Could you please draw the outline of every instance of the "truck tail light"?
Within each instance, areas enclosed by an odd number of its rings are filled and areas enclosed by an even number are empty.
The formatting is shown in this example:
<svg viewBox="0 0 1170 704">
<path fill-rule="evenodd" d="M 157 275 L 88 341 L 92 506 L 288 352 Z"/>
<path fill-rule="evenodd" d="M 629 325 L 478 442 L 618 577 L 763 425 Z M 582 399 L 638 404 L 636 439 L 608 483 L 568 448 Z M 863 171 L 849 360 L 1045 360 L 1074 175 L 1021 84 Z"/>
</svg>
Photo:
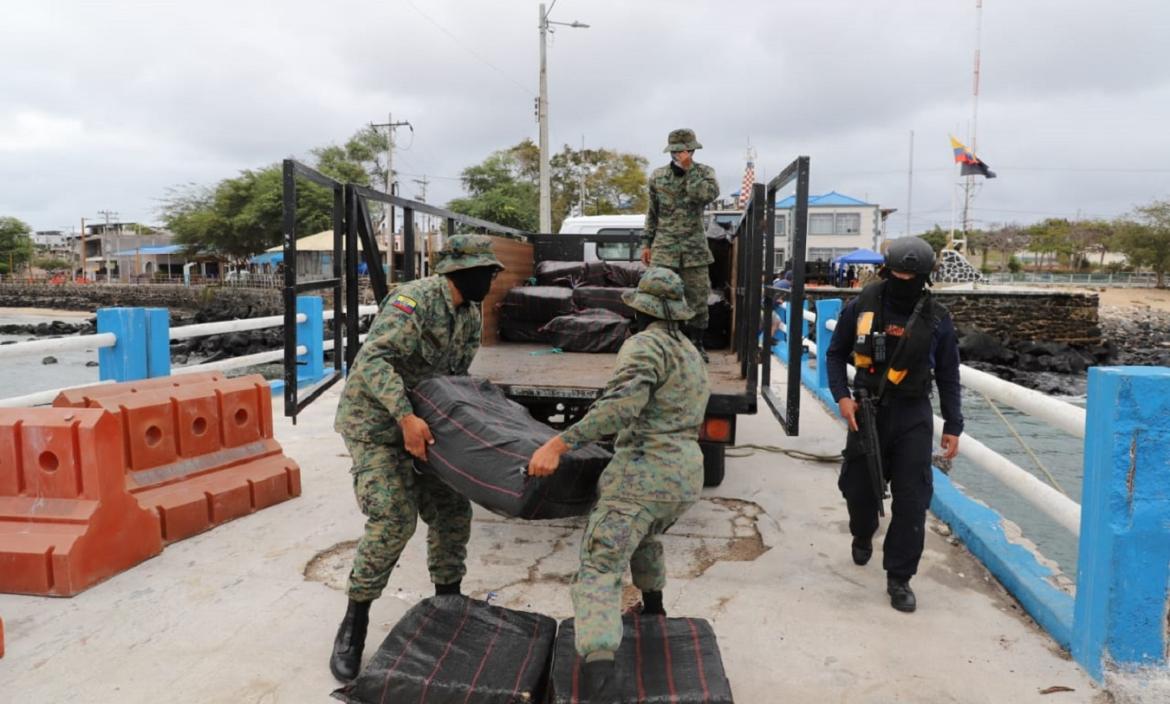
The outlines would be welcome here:
<svg viewBox="0 0 1170 704">
<path fill-rule="evenodd" d="M 700 431 L 700 440 L 705 441 L 727 443 L 731 441 L 732 435 L 732 424 L 730 419 L 722 417 L 707 417 L 701 426 Z"/>
</svg>

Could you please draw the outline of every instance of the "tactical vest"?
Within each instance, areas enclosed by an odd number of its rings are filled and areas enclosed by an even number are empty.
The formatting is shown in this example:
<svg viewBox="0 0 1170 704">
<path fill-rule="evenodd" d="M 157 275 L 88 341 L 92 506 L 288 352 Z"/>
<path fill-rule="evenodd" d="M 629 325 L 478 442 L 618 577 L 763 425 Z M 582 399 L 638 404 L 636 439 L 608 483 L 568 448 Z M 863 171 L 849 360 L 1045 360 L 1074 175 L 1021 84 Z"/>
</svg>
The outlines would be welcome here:
<svg viewBox="0 0 1170 704">
<path fill-rule="evenodd" d="M 929 361 L 933 332 L 938 323 L 947 315 L 947 310 L 933 299 L 929 291 L 922 292 L 925 300 L 912 328 L 903 331 L 903 336 L 908 336 L 894 359 L 894 355 L 900 343 L 900 338 L 890 336 L 885 339 L 885 363 L 875 363 L 875 333 L 885 333 L 885 314 L 882 304 L 882 295 L 885 289 L 885 281 L 865 287 L 858 296 L 856 334 L 852 360 L 856 368 L 855 385 L 877 395 L 883 373 L 888 377 L 882 395 L 909 398 L 922 398 L 930 395 L 933 376 Z"/>
</svg>

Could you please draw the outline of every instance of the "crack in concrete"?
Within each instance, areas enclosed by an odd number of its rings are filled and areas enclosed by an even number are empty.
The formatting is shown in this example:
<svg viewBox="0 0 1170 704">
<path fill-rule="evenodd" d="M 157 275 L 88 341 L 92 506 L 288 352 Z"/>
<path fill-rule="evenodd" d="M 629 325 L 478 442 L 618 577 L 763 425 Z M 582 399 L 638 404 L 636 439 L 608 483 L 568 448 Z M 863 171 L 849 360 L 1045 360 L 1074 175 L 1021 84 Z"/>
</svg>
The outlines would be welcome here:
<svg viewBox="0 0 1170 704">
<path fill-rule="evenodd" d="M 564 585 L 569 584 L 575 575 L 575 571 L 567 574 L 559 573 L 541 574 L 542 563 L 556 555 L 566 545 L 566 541 L 576 532 L 576 528 L 565 531 L 556 536 L 553 544 L 550 550 L 536 559 L 528 568 L 526 576 L 491 589 L 479 590 L 485 595 L 491 592 L 501 592 L 512 587 L 517 587 L 521 585 L 534 585 L 540 583 L 556 583 Z"/>
<path fill-rule="evenodd" d="M 702 545 L 693 552 L 694 563 L 686 575 L 690 578 L 698 578 L 718 562 L 723 561 L 751 562 L 770 550 L 771 546 L 764 543 L 759 527 L 759 517 L 768 515 L 762 506 L 754 502 L 736 498 L 724 497 L 703 497 L 701 501 L 708 501 L 731 511 L 733 515 L 729 518 L 733 537 L 727 540 L 721 549 L 713 550 L 706 545 Z M 738 535 L 741 528 L 750 529 L 750 535 Z"/>
</svg>

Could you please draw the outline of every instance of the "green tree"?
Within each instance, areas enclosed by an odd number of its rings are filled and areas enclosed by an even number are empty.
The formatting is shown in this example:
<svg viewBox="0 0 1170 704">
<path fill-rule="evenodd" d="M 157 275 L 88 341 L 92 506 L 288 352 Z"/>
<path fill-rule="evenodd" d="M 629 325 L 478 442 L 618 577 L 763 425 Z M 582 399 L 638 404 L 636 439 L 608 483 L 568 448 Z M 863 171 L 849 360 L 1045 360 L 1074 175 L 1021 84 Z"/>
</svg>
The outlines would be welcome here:
<svg viewBox="0 0 1170 704">
<path fill-rule="evenodd" d="M 596 215 L 622 213 L 644 213 L 648 205 L 648 196 L 646 168 L 648 163 L 644 157 L 607 149 L 593 149 L 575 150 L 566 145 L 563 150 L 550 159 L 553 227 L 557 232 L 565 217 L 574 212 L 583 215 Z"/>
<path fill-rule="evenodd" d="M 1117 249 L 1124 253 L 1135 267 L 1146 266 L 1152 269 L 1156 275 L 1156 287 L 1165 289 L 1165 274 L 1170 265 L 1170 201 L 1156 201 L 1148 205 L 1135 209 L 1134 220 L 1123 220 L 1115 224 Z"/>
<path fill-rule="evenodd" d="M 1028 234 L 1017 224 L 1007 224 L 988 231 L 984 234 L 982 241 L 983 250 L 985 254 L 989 251 L 1000 252 L 1001 268 L 1006 265 L 1010 270 L 1011 263 L 1015 261 L 1017 268 L 1012 272 L 1015 273 L 1020 265 L 1015 253 L 1028 247 Z"/>
<path fill-rule="evenodd" d="M 946 246 L 948 238 L 948 233 L 939 226 L 935 225 L 932 230 L 922 233 L 918 236 L 930 244 L 936 255 Z"/>
<path fill-rule="evenodd" d="M 579 150 L 566 146 L 550 159 L 552 230 L 558 231 L 564 219 L 573 211 L 581 214 L 642 213 L 647 208 L 646 161 L 642 156 L 602 148 Z M 453 210 L 527 231 L 536 231 L 539 225 L 539 149 L 530 139 L 493 153 L 479 164 L 464 169 L 461 175 L 467 196 L 452 200 L 447 206 Z M 584 200 L 580 197 L 584 180 Z"/>
<path fill-rule="evenodd" d="M 33 253 L 33 245 L 29 234 L 31 230 L 27 224 L 17 218 L 9 216 L 0 216 L 0 272 L 7 273 L 11 270 L 18 270 L 22 264 L 30 260 Z"/>
<path fill-rule="evenodd" d="M 538 150 L 531 140 L 526 140 L 514 146 L 494 152 L 479 164 L 465 168 L 461 174 L 464 189 L 468 196 L 451 200 L 447 205 L 449 209 L 474 217 L 533 233 L 539 225 Z"/>
<path fill-rule="evenodd" d="M 256 169 L 243 170 L 237 177 L 225 179 L 213 186 L 188 185 L 168 190 L 161 207 L 162 220 L 188 250 L 214 253 L 238 263 L 257 253 L 280 243 L 282 238 L 283 198 L 282 168 L 279 163 Z M 312 150 L 314 167 L 323 173 L 342 181 L 366 185 L 379 185 L 385 177 L 385 167 L 379 156 L 385 152 L 386 138 L 371 126 L 356 132 L 343 146 L 331 145 Z M 297 186 L 297 233 L 312 233 L 330 228 L 333 197 L 330 190 L 299 179 Z"/>
<path fill-rule="evenodd" d="M 1061 256 L 1066 256 L 1071 258 L 1074 252 L 1074 246 L 1071 238 L 1072 224 L 1067 219 L 1055 218 L 1050 218 L 1041 222 L 1028 226 L 1025 230 L 1028 235 L 1028 250 L 1037 254 L 1036 263 L 1037 272 L 1043 265 L 1046 255 L 1051 255 L 1051 260 L 1053 267 Z"/>
<path fill-rule="evenodd" d="M 32 262 L 33 266 L 46 271 L 66 269 L 71 269 L 72 265 L 70 262 L 53 256 L 42 257 L 34 258 Z"/>
</svg>

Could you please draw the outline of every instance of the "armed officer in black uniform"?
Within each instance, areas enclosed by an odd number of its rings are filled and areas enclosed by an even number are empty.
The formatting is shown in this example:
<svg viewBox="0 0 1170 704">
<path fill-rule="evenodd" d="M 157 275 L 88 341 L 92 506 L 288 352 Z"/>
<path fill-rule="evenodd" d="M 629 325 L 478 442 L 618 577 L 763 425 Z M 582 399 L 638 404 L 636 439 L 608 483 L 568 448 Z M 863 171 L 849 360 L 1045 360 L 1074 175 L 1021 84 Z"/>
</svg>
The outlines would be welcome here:
<svg viewBox="0 0 1170 704">
<path fill-rule="evenodd" d="M 957 335 L 949 312 L 927 290 L 935 254 L 928 243 L 917 237 L 903 237 L 889 243 L 880 281 L 869 284 L 842 309 L 827 355 L 830 390 L 850 428 L 838 485 L 847 502 L 854 563 L 865 566 L 872 555 L 872 538 L 879 526 L 879 498 L 859 430 L 858 398 L 867 393 L 876 406 L 876 427 L 882 467 L 892 495 L 891 517 L 883 547 L 883 566 L 892 607 L 902 612 L 914 612 L 917 600 L 908 582 L 916 572 L 924 545 L 925 518 L 933 490 L 931 459 L 933 441 L 932 378 L 937 385 L 944 424 L 941 441 L 942 455 L 948 459 L 956 456 L 963 424 Z M 847 384 L 846 361 L 856 366 L 852 395 Z"/>
</svg>

